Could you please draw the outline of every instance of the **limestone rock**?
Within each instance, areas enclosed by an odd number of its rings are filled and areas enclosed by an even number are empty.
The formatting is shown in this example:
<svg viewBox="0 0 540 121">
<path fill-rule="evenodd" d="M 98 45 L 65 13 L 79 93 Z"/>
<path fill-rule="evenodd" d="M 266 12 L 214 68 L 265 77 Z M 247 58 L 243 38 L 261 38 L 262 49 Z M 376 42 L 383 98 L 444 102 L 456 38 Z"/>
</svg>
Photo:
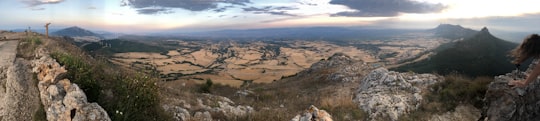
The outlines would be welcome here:
<svg viewBox="0 0 540 121">
<path fill-rule="evenodd" d="M 320 110 L 314 106 L 312 105 L 311 105 L 308 110 L 304 111 L 304 113 L 300 115 L 300 114 L 295 116 L 291 121 L 333 121 L 332 118 L 333 117 L 324 110 Z"/>
<path fill-rule="evenodd" d="M 354 101 L 358 103 L 359 107 L 363 110 L 369 113 L 369 120 L 378 120 L 389 119 L 393 121 L 398 120 L 399 116 L 410 113 L 409 112 L 417 109 L 422 101 L 422 95 L 421 97 L 422 90 L 428 89 L 428 86 L 440 81 L 443 78 L 434 75 L 428 74 L 401 73 L 390 71 L 384 68 L 379 68 L 374 70 L 361 81 Z"/>
<path fill-rule="evenodd" d="M 0 114 L 1 119 L 7 121 L 20 121 L 33 120 L 34 114 L 39 108 L 39 100 L 38 96 L 39 92 L 35 84 L 36 83 L 32 75 L 28 62 L 22 59 L 16 59 L 13 65 L 7 69 L 6 79 L 5 86 L 6 87 L 4 96 L 1 100 L 0 105 L 3 109 L 1 109 Z"/>
<path fill-rule="evenodd" d="M 162 105 L 164 110 L 171 113 L 173 117 L 176 121 L 197 120 L 201 120 L 212 121 L 212 114 L 217 114 L 221 116 L 225 116 L 228 119 L 235 119 L 247 116 L 248 115 L 255 111 L 251 106 L 237 105 L 231 100 L 228 98 L 220 96 L 208 94 L 203 94 L 200 99 L 196 99 L 196 104 L 192 106 L 186 103 L 186 101 L 177 99 L 167 99 L 171 101 L 171 103 Z M 190 113 L 190 110 L 194 112 L 196 113 Z"/>
<path fill-rule="evenodd" d="M 480 110 L 477 109 L 471 105 L 458 105 L 454 111 L 446 112 L 447 113 L 437 115 L 437 114 L 430 116 L 432 117 L 428 120 L 431 121 L 475 121 L 479 118 L 480 114 Z"/>
<path fill-rule="evenodd" d="M 512 88 L 507 85 L 508 81 L 513 80 L 514 73 L 509 73 L 505 75 L 496 76 L 493 82 L 491 82 L 488 86 L 484 100 L 484 106 L 482 110 L 482 116 L 479 120 L 494 121 L 536 121 L 540 120 L 540 105 L 540 84 L 539 80 L 536 80 L 530 84 L 525 88 Z"/>
<path fill-rule="evenodd" d="M 95 103 L 88 103 L 87 98 L 84 92 L 75 84 L 64 78 L 67 71 L 61 66 L 53 59 L 46 55 L 44 55 L 39 59 L 33 61 L 33 70 L 37 75 L 39 81 L 38 86 L 40 97 L 45 110 L 47 116 L 47 120 L 55 121 L 59 120 L 90 121 L 109 121 L 111 120 L 105 110 Z"/>
</svg>

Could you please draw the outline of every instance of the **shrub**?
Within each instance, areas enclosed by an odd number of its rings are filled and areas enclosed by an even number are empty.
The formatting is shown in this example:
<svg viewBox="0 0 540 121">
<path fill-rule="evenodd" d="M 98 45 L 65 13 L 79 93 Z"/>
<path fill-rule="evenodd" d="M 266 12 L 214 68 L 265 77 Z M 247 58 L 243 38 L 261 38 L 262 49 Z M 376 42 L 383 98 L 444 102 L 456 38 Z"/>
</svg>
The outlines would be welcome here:
<svg viewBox="0 0 540 121">
<path fill-rule="evenodd" d="M 213 84 L 213 82 L 211 79 L 207 79 L 205 84 L 202 85 L 199 90 L 201 93 L 211 93 L 210 87 L 211 88 Z"/>
</svg>

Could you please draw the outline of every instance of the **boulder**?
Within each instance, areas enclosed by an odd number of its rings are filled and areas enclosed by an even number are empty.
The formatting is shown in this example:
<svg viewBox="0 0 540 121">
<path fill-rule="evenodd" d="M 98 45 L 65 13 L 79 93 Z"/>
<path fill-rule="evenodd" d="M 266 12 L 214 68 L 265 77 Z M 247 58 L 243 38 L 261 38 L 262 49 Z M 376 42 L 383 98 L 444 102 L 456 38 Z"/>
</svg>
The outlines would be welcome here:
<svg viewBox="0 0 540 121">
<path fill-rule="evenodd" d="M 513 88 L 507 85 L 509 81 L 513 80 L 517 72 L 509 73 L 504 75 L 496 76 L 493 82 L 490 83 L 486 92 L 484 100 L 484 106 L 482 110 L 482 117 L 478 120 L 493 121 L 536 121 L 540 120 L 540 84 L 539 79 L 533 82 L 524 88 Z M 524 75 L 522 72 L 519 74 Z M 517 76 L 520 77 L 525 77 L 523 76 Z M 525 79 L 523 78 L 517 78 L 520 79 Z"/>
<path fill-rule="evenodd" d="M 423 99 L 421 95 L 423 90 L 426 90 L 429 86 L 442 80 L 444 78 L 429 74 L 402 73 L 390 71 L 384 68 L 379 68 L 374 70 L 362 79 L 355 95 L 355 99 L 354 100 L 362 110 L 366 111 L 369 115 L 369 120 L 389 120 L 396 121 L 401 116 L 417 109 L 420 105 Z"/>
<path fill-rule="evenodd" d="M 291 121 L 333 121 L 332 118 L 332 116 L 324 110 L 320 110 L 314 106 L 312 104 L 307 111 L 306 109 L 303 114 L 299 114 L 294 117 Z"/>
</svg>

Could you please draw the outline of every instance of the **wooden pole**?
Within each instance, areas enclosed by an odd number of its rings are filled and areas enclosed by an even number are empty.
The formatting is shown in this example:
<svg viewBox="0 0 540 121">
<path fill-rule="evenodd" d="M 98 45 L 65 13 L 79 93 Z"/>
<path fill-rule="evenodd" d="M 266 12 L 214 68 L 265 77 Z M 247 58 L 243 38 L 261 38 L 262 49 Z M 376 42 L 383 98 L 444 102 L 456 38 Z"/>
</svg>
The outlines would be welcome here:
<svg viewBox="0 0 540 121">
<path fill-rule="evenodd" d="M 46 23 L 45 27 L 46 29 L 46 38 L 49 38 L 48 26 L 52 23 Z"/>
</svg>

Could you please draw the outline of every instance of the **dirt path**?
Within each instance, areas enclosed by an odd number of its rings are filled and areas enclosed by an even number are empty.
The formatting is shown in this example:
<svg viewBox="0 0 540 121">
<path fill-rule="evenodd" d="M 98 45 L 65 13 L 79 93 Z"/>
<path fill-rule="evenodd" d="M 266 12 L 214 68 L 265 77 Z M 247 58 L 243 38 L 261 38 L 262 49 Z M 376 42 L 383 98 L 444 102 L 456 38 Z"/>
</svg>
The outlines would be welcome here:
<svg viewBox="0 0 540 121">
<path fill-rule="evenodd" d="M 8 68 L 7 67 L 12 64 L 15 57 L 17 44 L 18 44 L 18 41 L 0 41 L 0 68 L 4 67 Z"/>
<path fill-rule="evenodd" d="M 0 41 L 0 100 L 4 100 L 6 93 L 6 88 L 5 90 L 7 79 L 7 72 L 9 67 L 13 65 L 16 53 L 16 49 L 18 44 L 18 41 Z M 3 115 L 5 111 L 4 108 L 5 108 L 1 103 L 0 105 L 0 119 L 4 119 Z"/>
</svg>

